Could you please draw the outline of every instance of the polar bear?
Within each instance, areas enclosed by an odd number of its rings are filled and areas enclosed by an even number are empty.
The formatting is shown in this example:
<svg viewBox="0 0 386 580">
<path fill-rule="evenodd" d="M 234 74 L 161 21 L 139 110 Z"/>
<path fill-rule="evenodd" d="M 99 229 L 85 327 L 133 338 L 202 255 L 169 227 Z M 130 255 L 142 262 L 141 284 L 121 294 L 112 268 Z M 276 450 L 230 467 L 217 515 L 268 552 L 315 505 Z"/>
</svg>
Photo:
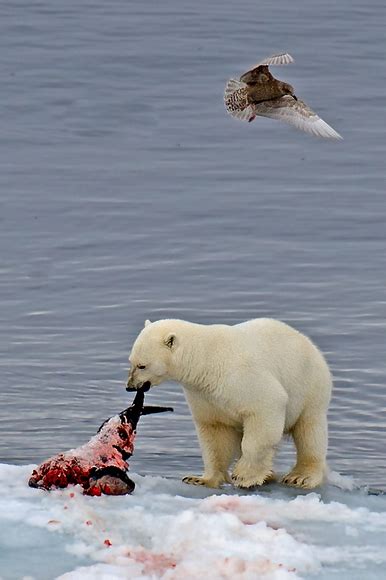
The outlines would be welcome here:
<svg viewBox="0 0 386 580">
<path fill-rule="evenodd" d="M 129 359 L 131 365 L 126 390 L 135 390 L 141 387 L 152 387 L 168 380 L 176 381 L 182 384 L 193 417 L 203 456 L 204 472 L 202 476 L 188 475 L 182 479 L 185 483 L 216 488 L 227 482 L 241 488 L 259 486 L 273 478 L 273 459 L 275 450 L 285 433 L 293 437 L 297 453 L 296 466 L 281 480 L 286 484 L 311 489 L 321 484 L 325 475 L 328 431 L 327 424 L 327 412 L 331 394 L 332 380 L 328 366 L 322 354 L 310 339 L 285 323 L 273 319 L 259 318 L 231 326 L 223 324 L 204 325 L 176 319 L 161 320 L 154 322 L 146 321 L 145 326 L 133 344 Z M 230 479 L 228 469 L 237 459 Z"/>
</svg>

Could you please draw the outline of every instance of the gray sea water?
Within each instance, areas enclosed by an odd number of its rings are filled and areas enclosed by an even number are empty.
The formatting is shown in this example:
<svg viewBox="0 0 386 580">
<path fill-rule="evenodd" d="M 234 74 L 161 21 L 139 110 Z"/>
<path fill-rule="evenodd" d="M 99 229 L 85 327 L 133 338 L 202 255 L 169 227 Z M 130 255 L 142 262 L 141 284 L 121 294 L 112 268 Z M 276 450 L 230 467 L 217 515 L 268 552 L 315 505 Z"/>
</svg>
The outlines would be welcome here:
<svg viewBox="0 0 386 580">
<path fill-rule="evenodd" d="M 0 252 L 0 462 L 22 464 L 40 461 L 54 453 L 84 443 L 104 419 L 124 408 L 132 398 L 124 389 L 129 348 L 146 318 L 179 317 L 202 323 L 236 323 L 252 317 L 267 316 L 284 320 L 312 337 L 326 355 L 336 380 L 330 413 L 330 465 L 340 472 L 354 475 L 363 483 L 385 488 L 386 408 L 386 285 L 385 98 L 386 62 L 384 58 L 386 7 L 382 0 L 328 0 L 321 2 L 185 0 L 35 1 L 11 0 L 0 3 Z M 278 51 L 290 51 L 297 63 L 274 69 L 274 75 L 295 85 L 296 92 L 345 138 L 342 142 L 323 142 L 271 120 L 261 119 L 246 125 L 227 116 L 223 106 L 223 88 L 227 78 L 238 76 L 261 58 Z M 177 477 L 201 468 L 200 452 L 181 386 L 168 384 L 151 391 L 147 401 L 175 406 L 175 414 L 145 417 L 139 425 L 134 467 L 137 472 Z M 286 444 L 278 460 L 279 470 L 291 457 Z"/>
</svg>

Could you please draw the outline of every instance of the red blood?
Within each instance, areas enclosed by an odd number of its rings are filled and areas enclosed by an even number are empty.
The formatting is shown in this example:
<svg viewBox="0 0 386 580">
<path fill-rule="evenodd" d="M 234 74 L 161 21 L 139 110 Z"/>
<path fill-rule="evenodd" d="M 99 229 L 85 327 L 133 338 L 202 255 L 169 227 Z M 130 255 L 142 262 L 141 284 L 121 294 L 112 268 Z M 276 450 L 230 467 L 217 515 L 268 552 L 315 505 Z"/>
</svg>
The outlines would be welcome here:
<svg viewBox="0 0 386 580">
<path fill-rule="evenodd" d="M 101 496 L 102 494 L 102 492 L 100 488 L 96 486 L 92 486 L 94 487 L 89 488 L 83 492 L 87 495 L 94 496 Z"/>
<path fill-rule="evenodd" d="M 112 544 L 110 540 L 109 539 L 105 539 L 104 541 L 104 545 L 106 545 L 108 547 L 112 546 Z"/>
</svg>

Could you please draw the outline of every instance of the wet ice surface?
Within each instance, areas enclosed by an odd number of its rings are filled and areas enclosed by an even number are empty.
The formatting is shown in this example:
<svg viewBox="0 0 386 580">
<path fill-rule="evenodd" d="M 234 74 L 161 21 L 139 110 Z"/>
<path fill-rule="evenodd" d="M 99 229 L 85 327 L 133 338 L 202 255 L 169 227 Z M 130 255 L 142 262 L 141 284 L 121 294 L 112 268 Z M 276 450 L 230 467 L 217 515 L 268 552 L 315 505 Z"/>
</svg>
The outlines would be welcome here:
<svg viewBox="0 0 386 580">
<path fill-rule="evenodd" d="M 267 486 L 258 493 L 235 493 L 229 488 L 217 493 L 198 487 L 187 486 L 173 479 L 134 475 L 137 486 L 133 496 L 92 498 L 82 495 L 79 487 L 53 492 L 47 492 L 29 489 L 26 484 L 32 466 L 0 466 L 0 552 L 2 567 L 0 575 L 3 580 L 28 576 L 37 580 L 75 580 L 157 578 L 171 579 L 209 577 L 213 580 L 230 578 L 280 580 L 310 577 L 320 580 L 335 578 L 340 580 L 373 579 L 382 577 L 386 559 L 384 548 L 386 529 L 386 500 L 384 496 L 372 497 L 354 488 L 353 480 L 332 474 L 330 484 L 314 493 L 307 494 L 276 485 Z"/>
<path fill-rule="evenodd" d="M 336 377 L 330 416 L 330 459 L 334 467 L 374 485 L 384 486 L 386 283 L 384 164 L 384 111 L 380 80 L 384 76 L 382 2 L 329 2 L 316 6 L 302 1 L 295 10 L 285 2 L 233 5 L 167 1 L 161 4 L 41 2 L 31 5 L 19 1 L 1 6 L 2 126 L 0 137 L 0 236 L 1 258 L 0 361 L 0 460 L 13 463 L 37 462 L 60 450 L 78 445 L 95 432 L 96 425 L 128 404 L 123 388 L 128 350 L 145 318 L 180 317 L 199 322 L 238 322 L 256 316 L 271 316 L 287 321 L 310 335 L 325 352 Z M 264 55 L 286 49 L 297 59 L 294 65 L 276 68 L 276 75 L 294 84 L 298 93 L 346 138 L 342 143 L 322 142 L 270 120 L 260 119 L 248 126 L 226 116 L 222 102 L 223 83 Z M 175 405 L 174 417 L 147 418 L 141 425 L 141 472 L 176 476 L 200 466 L 198 447 L 180 387 L 167 384 L 148 395 L 150 401 Z"/>
<path fill-rule="evenodd" d="M 37 463 L 51 455 L 85 442 L 105 419 L 126 407 L 129 398 L 124 389 L 127 353 L 145 318 L 180 317 L 203 323 L 236 323 L 255 316 L 274 316 L 310 335 L 326 354 L 336 379 L 330 414 L 330 464 L 335 470 L 355 476 L 360 482 L 384 489 L 386 396 L 385 381 L 386 282 L 384 162 L 384 3 L 379 0 L 312 3 L 301 0 L 297 4 L 243 1 L 231 4 L 166 0 L 160 3 L 43 1 L 32 4 L 18 0 L 0 5 L 0 55 L 2 74 L 0 153 L 0 462 L 15 464 Z M 221 98 L 225 82 L 267 54 L 288 50 L 297 63 L 275 69 L 276 76 L 295 85 L 297 94 L 345 137 L 342 143 L 323 142 L 264 118 L 244 125 L 226 115 Z M 202 468 L 193 426 L 180 387 L 168 383 L 148 394 L 148 403 L 174 405 L 173 416 L 146 417 L 141 421 L 132 469 L 140 474 L 176 478 Z M 290 447 L 284 443 L 277 463 L 280 470 L 291 461 Z"/>
</svg>

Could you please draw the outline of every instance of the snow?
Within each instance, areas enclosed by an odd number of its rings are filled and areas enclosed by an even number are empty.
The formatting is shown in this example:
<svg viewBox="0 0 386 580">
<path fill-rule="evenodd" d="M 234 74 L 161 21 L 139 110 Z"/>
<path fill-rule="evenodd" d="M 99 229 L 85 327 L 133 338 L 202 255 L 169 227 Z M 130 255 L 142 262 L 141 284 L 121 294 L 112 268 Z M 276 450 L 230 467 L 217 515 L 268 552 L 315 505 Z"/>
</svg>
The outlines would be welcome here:
<svg viewBox="0 0 386 580">
<path fill-rule="evenodd" d="M 218 491 L 188 486 L 171 479 L 130 474 L 137 486 L 133 495 L 117 497 L 86 497 L 79 486 L 50 492 L 28 488 L 27 481 L 34 466 L 17 466 L 0 464 L 0 580 L 25 579 L 42 580 L 56 578 L 62 580 L 159 579 L 172 580 L 201 578 L 255 580 L 259 578 L 266 580 L 345 578 L 382 578 L 386 560 L 384 545 L 386 538 L 386 497 L 382 495 L 368 495 L 366 490 L 357 488 L 353 480 L 334 473 L 330 474 L 328 484 L 317 493 L 301 492 L 275 484 L 264 487 L 260 492 L 236 493 L 230 486 Z"/>
</svg>

